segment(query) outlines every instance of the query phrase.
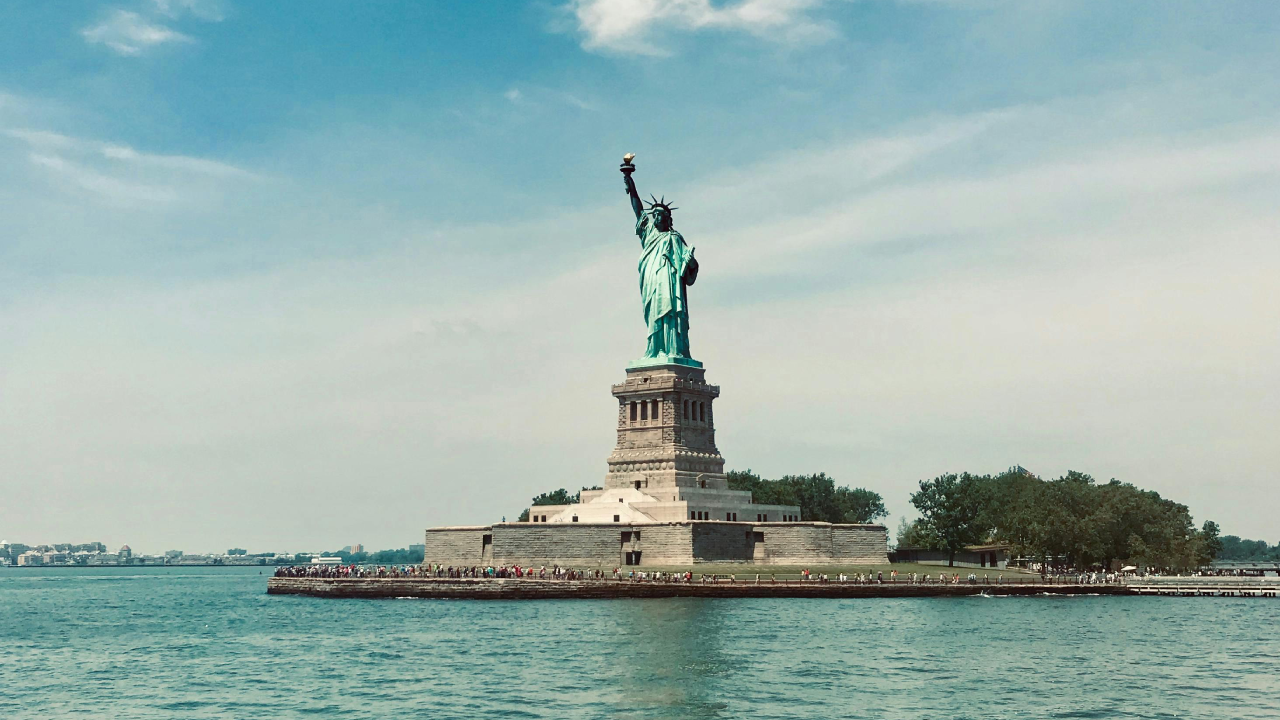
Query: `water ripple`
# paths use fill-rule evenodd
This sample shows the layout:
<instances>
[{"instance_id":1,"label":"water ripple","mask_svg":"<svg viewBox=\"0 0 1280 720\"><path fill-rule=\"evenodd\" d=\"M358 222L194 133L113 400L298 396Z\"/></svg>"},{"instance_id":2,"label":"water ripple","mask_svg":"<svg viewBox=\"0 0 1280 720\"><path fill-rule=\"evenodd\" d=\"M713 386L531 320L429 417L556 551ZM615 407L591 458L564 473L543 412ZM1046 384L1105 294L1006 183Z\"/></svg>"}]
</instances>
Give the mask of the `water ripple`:
<instances>
[{"instance_id":1,"label":"water ripple","mask_svg":"<svg viewBox=\"0 0 1280 720\"><path fill-rule=\"evenodd\" d=\"M1274 630L1275 602L1255 599L1191 602L1157 598L1088 597L844 600L665 600L513 602L397 602L267 596L256 568L0 571L0 663L7 670L0 717L17 720L78 716L155 720L239 717L376 719L391 718L741 718L1093 718L1280 717L1280 643Z\"/></svg>"}]
</instances>

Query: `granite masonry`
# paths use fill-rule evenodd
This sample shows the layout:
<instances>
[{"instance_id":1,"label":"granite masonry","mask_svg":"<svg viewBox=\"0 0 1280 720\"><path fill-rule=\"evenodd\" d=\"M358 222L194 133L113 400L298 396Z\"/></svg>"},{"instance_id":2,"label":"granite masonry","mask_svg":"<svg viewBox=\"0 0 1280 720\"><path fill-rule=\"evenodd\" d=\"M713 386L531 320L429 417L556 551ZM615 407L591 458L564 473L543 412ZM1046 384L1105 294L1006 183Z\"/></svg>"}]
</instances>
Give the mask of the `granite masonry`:
<instances>
[{"instance_id":1,"label":"granite masonry","mask_svg":"<svg viewBox=\"0 0 1280 720\"><path fill-rule=\"evenodd\" d=\"M611 392L618 403L617 443L610 457L602 489L582 491L580 504L531 507L528 522L427 529L425 562L456 566L497 565L594 567L691 565L696 563L795 564L878 564L887 562L887 529L881 525L802 522L799 507L754 504L750 492L730 490L724 471L724 460L715 444L713 404L721 388L705 383L703 367L668 364L628 369L625 382L614 385Z\"/></svg>"}]
</instances>

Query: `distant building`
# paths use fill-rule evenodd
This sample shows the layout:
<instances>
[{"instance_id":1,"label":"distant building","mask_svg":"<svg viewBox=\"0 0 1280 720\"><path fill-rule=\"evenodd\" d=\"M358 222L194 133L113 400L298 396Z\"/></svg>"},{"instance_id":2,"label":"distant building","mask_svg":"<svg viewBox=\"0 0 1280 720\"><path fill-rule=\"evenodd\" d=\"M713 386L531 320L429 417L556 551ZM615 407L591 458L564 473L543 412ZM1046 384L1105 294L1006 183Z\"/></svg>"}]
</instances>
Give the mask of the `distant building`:
<instances>
[{"instance_id":1,"label":"distant building","mask_svg":"<svg viewBox=\"0 0 1280 720\"><path fill-rule=\"evenodd\" d=\"M181 558L177 559L176 564L183 565L200 565L213 564L214 560L210 555L200 555L184 554Z\"/></svg>"},{"instance_id":2,"label":"distant building","mask_svg":"<svg viewBox=\"0 0 1280 720\"><path fill-rule=\"evenodd\" d=\"M169 559L174 559L181 558L184 553L180 550L168 550L170 551L165 551L164 556Z\"/></svg>"},{"instance_id":3,"label":"distant building","mask_svg":"<svg viewBox=\"0 0 1280 720\"><path fill-rule=\"evenodd\" d=\"M33 550L28 550L18 556L17 566L39 566L44 564L43 559L43 553Z\"/></svg>"},{"instance_id":4,"label":"distant building","mask_svg":"<svg viewBox=\"0 0 1280 720\"><path fill-rule=\"evenodd\" d=\"M350 546L350 552L354 554L355 553L359 553L364 552L363 545L359 543L357 543Z\"/></svg>"},{"instance_id":5,"label":"distant building","mask_svg":"<svg viewBox=\"0 0 1280 720\"><path fill-rule=\"evenodd\" d=\"M130 546L125 545L120 548L118 555L121 560L126 560L132 558L132 552Z\"/></svg>"}]
</instances>

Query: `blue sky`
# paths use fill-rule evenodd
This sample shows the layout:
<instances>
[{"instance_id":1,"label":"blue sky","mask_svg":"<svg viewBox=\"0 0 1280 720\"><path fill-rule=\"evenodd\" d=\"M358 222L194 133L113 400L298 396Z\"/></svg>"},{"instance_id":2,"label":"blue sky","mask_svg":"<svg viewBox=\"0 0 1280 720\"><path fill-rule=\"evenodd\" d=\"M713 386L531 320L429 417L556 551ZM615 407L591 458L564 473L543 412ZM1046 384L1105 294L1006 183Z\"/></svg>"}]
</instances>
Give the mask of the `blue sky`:
<instances>
[{"instance_id":1,"label":"blue sky","mask_svg":"<svg viewBox=\"0 0 1280 720\"><path fill-rule=\"evenodd\" d=\"M640 190L676 198L676 225L697 248L703 271L691 297L693 350L722 388L717 437L730 466L774 474L822 471L883 493L895 524L916 481L948 471L996 472L1017 462L1049 478L1075 469L1156 489L1238 534L1276 540L1280 361L1280 209L1280 5L1268 3L759 0L552 0L528 3L252 3L233 0L124 0L115 3L0 3L0 493L0 540L100 540L150 551L409 545L428 526L512 518L537 491L599 483L613 438L610 385L642 347L631 220L616 167L622 152L636 151Z\"/></svg>"}]
</instances>

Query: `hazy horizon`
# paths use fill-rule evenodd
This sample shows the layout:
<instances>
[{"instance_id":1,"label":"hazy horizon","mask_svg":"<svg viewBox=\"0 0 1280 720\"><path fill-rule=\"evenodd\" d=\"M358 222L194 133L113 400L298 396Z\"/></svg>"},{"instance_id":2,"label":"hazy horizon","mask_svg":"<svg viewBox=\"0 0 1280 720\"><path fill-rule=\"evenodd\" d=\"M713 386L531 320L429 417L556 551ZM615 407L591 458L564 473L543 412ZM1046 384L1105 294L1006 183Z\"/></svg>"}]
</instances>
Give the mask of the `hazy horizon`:
<instances>
[{"instance_id":1,"label":"hazy horizon","mask_svg":"<svg viewBox=\"0 0 1280 720\"><path fill-rule=\"evenodd\" d=\"M197 0L126 0L77 4L11 3L0 8L0 537L27 544L99 541L144 552L408 547L432 526L514 520L535 493L600 484L614 439L615 402L608 392L645 343L635 276L638 247L617 163L635 151L639 192L675 199L675 225L696 248L702 271L690 294L692 352L723 391L716 407L717 442L730 467L771 476L819 472L884 496L891 533L918 481L947 472L997 473L1017 463L1048 479L1076 470L1158 491L1234 535L1277 542L1280 410L1280 92L1280 5L1272 3L735 0L563 0L526 4L303 5Z\"/></svg>"}]
</instances>

